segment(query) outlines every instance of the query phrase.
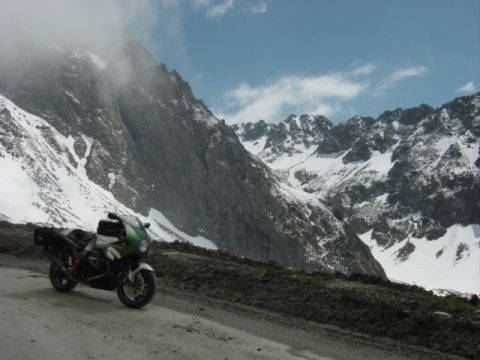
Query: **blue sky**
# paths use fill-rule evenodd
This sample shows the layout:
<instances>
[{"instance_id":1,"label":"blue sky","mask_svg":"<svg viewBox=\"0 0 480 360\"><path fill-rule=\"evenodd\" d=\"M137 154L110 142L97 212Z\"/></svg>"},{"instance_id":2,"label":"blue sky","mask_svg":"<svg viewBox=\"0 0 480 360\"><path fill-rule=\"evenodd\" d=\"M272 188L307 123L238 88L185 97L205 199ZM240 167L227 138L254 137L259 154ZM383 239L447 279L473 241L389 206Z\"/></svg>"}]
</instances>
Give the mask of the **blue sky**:
<instances>
[{"instance_id":1,"label":"blue sky","mask_svg":"<svg viewBox=\"0 0 480 360\"><path fill-rule=\"evenodd\" d=\"M414 106L424 102L436 107L458 96L479 91L480 84L480 0L364 1L282 0L160 0L155 8L155 30L150 36L149 45L159 59L171 69L176 69L191 85L195 95L230 123L259 120L281 121L290 113L323 113L336 122L344 120L355 114L376 116L387 109Z\"/></svg>"}]
</instances>

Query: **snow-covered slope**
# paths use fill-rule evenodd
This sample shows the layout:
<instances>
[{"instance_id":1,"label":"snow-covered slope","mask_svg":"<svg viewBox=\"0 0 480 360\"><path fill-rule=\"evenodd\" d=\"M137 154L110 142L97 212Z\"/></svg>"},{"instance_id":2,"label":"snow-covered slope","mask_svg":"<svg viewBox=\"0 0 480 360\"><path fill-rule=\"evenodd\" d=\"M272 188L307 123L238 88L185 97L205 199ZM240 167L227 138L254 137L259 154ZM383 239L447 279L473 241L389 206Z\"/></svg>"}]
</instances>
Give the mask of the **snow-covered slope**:
<instances>
[{"instance_id":1,"label":"snow-covered slope","mask_svg":"<svg viewBox=\"0 0 480 360\"><path fill-rule=\"evenodd\" d=\"M387 275L392 279L425 286L431 289L439 288L446 289L452 289L464 293L479 293L480 281L480 253L478 249L480 241L480 225L470 225L464 226L456 224L449 227L444 235L430 242L427 238L416 238L411 236L387 248L380 246L372 237L372 229L359 237L370 247L372 253L387 270Z\"/></svg>"},{"instance_id":2,"label":"snow-covered slope","mask_svg":"<svg viewBox=\"0 0 480 360\"><path fill-rule=\"evenodd\" d=\"M307 159L316 149L318 142L322 140L325 134L332 126L328 119L322 116L302 115L301 116L291 115L284 121L277 124L268 124L261 120L255 124L250 123L237 125L235 129L241 136L242 142L246 149L263 160L274 170L285 170Z\"/></svg>"},{"instance_id":3,"label":"snow-covered slope","mask_svg":"<svg viewBox=\"0 0 480 360\"><path fill-rule=\"evenodd\" d=\"M0 94L0 218L16 223L27 222L38 222L67 227L78 227L95 230L98 220L104 218L109 211L136 215L145 220L146 218L125 206L115 199L112 193L90 180L86 173L85 165L95 139L82 135L75 137L62 135L46 121L25 111ZM152 226L153 236L167 241L182 240L210 248L216 248L212 242L200 236L192 237L177 229L159 210L151 209L149 216Z\"/></svg>"},{"instance_id":4,"label":"snow-covered slope","mask_svg":"<svg viewBox=\"0 0 480 360\"><path fill-rule=\"evenodd\" d=\"M436 110L424 104L416 108L387 111L377 119L357 116L341 124L334 125L324 120L325 125L315 136L311 136L310 148L303 150L298 145L294 151L286 151L293 136L285 122L276 125L263 123L236 125L236 131L244 145L297 188L313 197L322 199L336 210L336 215L350 225L368 246L392 279L414 283L430 288L449 288L461 291L480 292L480 94L456 99ZM271 128L283 128L286 134L281 138L271 138ZM304 116L288 118L305 119L314 117Z\"/></svg>"}]
</instances>

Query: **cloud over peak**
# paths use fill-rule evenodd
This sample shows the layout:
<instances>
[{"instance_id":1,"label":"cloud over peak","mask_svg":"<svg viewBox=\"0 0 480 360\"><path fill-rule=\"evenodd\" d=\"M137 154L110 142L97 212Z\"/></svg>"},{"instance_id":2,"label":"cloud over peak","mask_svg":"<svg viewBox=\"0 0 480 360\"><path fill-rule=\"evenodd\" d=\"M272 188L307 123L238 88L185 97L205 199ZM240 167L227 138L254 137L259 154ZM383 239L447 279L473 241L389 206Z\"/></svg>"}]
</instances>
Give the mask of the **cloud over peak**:
<instances>
[{"instance_id":1,"label":"cloud over peak","mask_svg":"<svg viewBox=\"0 0 480 360\"><path fill-rule=\"evenodd\" d=\"M403 81L409 78L416 77L420 77L425 75L429 71L428 67L420 65L414 65L416 66L411 66L394 70L394 71L389 75L380 83L375 92L376 95L379 95L383 93L387 90L392 88L396 86Z\"/></svg>"},{"instance_id":2,"label":"cloud over peak","mask_svg":"<svg viewBox=\"0 0 480 360\"><path fill-rule=\"evenodd\" d=\"M236 123L253 122L262 119L268 122L276 122L281 120L287 115L293 113L305 113L329 116L340 113L345 112L349 105L349 101L355 100L361 96L377 96L384 93L407 79L425 75L429 69L425 66L420 65L400 68L378 74L380 67L377 63L355 63L356 67L344 71L307 76L303 75L284 75L259 85L252 85L244 82L227 92L224 103L221 107L216 109L219 116L224 118L230 123Z\"/></svg>"},{"instance_id":3,"label":"cloud over peak","mask_svg":"<svg viewBox=\"0 0 480 360\"><path fill-rule=\"evenodd\" d=\"M468 82L459 88L455 90L455 92L460 93L468 93L475 92L477 89L475 85L472 81L470 81Z\"/></svg>"},{"instance_id":4,"label":"cloud over peak","mask_svg":"<svg viewBox=\"0 0 480 360\"><path fill-rule=\"evenodd\" d=\"M424 66L413 66L411 67L399 69L395 71L389 76L388 81L391 83L395 83L409 77L419 76L423 76L428 70L428 68Z\"/></svg>"},{"instance_id":5,"label":"cloud over peak","mask_svg":"<svg viewBox=\"0 0 480 360\"><path fill-rule=\"evenodd\" d=\"M329 115L336 111L338 105L341 101L351 99L357 96L366 88L366 84L351 80L345 73L333 73L324 75L310 76L286 75L264 85L252 86L244 82L228 92L226 96L226 108L221 111L221 116L226 118L230 123L236 123L252 121L256 121L261 118L267 121L277 121L285 113L293 113L297 112Z\"/></svg>"}]
</instances>

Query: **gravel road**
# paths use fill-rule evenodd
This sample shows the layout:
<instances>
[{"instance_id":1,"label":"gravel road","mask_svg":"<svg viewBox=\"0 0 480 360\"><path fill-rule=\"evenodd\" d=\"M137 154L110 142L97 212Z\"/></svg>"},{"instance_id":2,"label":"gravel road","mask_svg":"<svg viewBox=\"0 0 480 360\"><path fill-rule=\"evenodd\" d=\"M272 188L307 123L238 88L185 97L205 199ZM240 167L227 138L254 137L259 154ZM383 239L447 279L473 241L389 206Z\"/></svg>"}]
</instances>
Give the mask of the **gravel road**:
<instances>
[{"instance_id":1,"label":"gravel road","mask_svg":"<svg viewBox=\"0 0 480 360\"><path fill-rule=\"evenodd\" d=\"M399 345L386 346L382 341L362 341L352 336L329 335L324 331L307 331L257 317L248 312L228 311L221 307L159 293L150 304L141 310L126 309L118 300L115 293L102 291L79 286L71 294L62 294L53 290L45 273L45 263L37 264L0 254L0 359L51 359L189 359L225 360L270 359L339 359L400 359L451 358L414 350L407 351Z\"/></svg>"}]
</instances>

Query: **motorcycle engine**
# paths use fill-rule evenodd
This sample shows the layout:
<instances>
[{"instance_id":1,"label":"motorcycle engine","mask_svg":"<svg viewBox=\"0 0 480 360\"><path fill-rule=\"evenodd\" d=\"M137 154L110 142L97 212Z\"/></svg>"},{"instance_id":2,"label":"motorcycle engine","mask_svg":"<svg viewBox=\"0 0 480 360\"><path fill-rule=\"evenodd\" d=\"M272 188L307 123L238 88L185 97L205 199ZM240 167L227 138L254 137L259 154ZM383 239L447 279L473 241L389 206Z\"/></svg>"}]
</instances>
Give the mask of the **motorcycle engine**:
<instances>
[{"instance_id":1,"label":"motorcycle engine","mask_svg":"<svg viewBox=\"0 0 480 360\"><path fill-rule=\"evenodd\" d=\"M101 256L103 255L94 252L87 257L86 266L84 266L82 271L87 278L95 276L106 273L108 270L108 263L106 259Z\"/></svg>"},{"instance_id":2,"label":"motorcycle engine","mask_svg":"<svg viewBox=\"0 0 480 360\"><path fill-rule=\"evenodd\" d=\"M95 271L99 273L103 273L107 271L107 260L103 259L105 258L94 256L96 255L90 255L88 258L88 262L89 264Z\"/></svg>"}]
</instances>

